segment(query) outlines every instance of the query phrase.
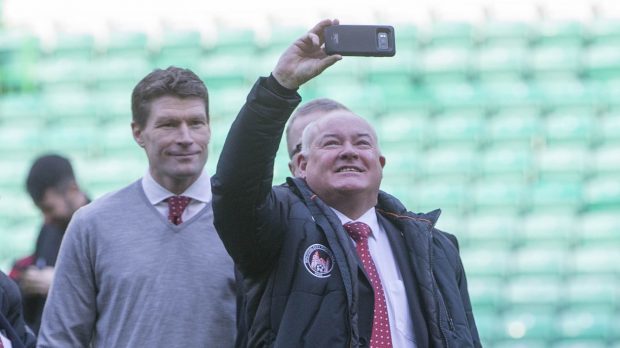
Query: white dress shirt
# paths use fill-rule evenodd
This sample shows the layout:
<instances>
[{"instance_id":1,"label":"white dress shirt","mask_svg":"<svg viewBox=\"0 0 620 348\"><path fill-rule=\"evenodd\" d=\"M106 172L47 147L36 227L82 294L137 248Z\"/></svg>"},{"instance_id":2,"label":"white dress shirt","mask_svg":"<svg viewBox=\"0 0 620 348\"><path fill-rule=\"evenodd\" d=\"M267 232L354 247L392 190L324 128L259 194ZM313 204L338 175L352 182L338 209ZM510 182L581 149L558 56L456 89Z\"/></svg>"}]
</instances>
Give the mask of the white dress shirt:
<instances>
[{"instance_id":1,"label":"white dress shirt","mask_svg":"<svg viewBox=\"0 0 620 348\"><path fill-rule=\"evenodd\" d=\"M399 348L416 347L413 331L413 326L406 292L399 267L393 254L389 239L386 232L383 227L379 224L374 206L357 220L352 220L345 215L333 208L332 209L339 218L343 225L351 221L362 222L370 226L372 233L368 239L369 251L374 262L384 290L388 311L393 347Z\"/></svg>"},{"instance_id":2,"label":"white dress shirt","mask_svg":"<svg viewBox=\"0 0 620 348\"><path fill-rule=\"evenodd\" d=\"M211 201L212 197L210 177L204 169L201 174L195 182L180 195L190 197L191 201L183 212L181 217L184 222L189 220L201 210ZM160 213L167 219L168 217L168 203L164 201L170 197L175 195L155 181L148 170L142 179L142 186L148 200L156 209Z\"/></svg>"}]
</instances>

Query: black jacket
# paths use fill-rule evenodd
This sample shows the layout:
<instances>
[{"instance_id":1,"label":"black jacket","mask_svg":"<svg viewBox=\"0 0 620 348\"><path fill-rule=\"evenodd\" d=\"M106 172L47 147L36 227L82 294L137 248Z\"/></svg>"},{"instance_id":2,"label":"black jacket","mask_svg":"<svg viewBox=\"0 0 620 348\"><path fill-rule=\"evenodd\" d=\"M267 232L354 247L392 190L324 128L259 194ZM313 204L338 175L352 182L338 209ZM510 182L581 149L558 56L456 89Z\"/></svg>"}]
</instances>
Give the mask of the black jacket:
<instances>
[{"instance_id":1,"label":"black jacket","mask_svg":"<svg viewBox=\"0 0 620 348\"><path fill-rule=\"evenodd\" d=\"M29 348L34 347L36 343L34 335L28 330L23 319L21 299L20 293L17 285L7 276L0 271L0 332L11 341L14 348Z\"/></svg>"},{"instance_id":2,"label":"black jacket","mask_svg":"<svg viewBox=\"0 0 620 348\"><path fill-rule=\"evenodd\" d=\"M245 105L231 128L219 161L216 174L212 179L214 200L215 225L226 247L244 278L245 301L241 320L247 331L243 333L245 344L252 347L339 347L362 346L370 341L372 314L372 291L360 268L356 252L335 214L299 179L289 179L286 185L271 188L274 160L286 121L300 100L297 94L283 89L270 77L260 79L251 92ZM463 267L459 257L455 238L434 228L439 211L424 215L409 213L393 196L380 192L377 208L379 221L388 231L407 289L418 347L479 347L479 340L471 309ZM315 250L320 251L317 257L322 264L318 271L310 265Z\"/></svg>"}]
</instances>

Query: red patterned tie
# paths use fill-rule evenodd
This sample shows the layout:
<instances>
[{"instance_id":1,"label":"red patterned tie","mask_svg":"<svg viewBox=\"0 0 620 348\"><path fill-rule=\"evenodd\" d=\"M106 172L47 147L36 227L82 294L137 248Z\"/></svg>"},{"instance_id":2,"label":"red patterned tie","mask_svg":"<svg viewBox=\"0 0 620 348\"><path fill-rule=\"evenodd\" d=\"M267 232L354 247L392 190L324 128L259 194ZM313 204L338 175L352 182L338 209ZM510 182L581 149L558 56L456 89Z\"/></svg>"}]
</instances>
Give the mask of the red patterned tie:
<instances>
[{"instance_id":1,"label":"red patterned tie","mask_svg":"<svg viewBox=\"0 0 620 348\"><path fill-rule=\"evenodd\" d=\"M363 264L374 290L374 313L372 331L372 335L370 345L371 348L377 348L392 347L391 334L388 314L385 296L382 284L374 263L370 254L368 244L368 237L372 232L370 227L366 224L362 222L349 222L343 226L356 243L356 250Z\"/></svg>"},{"instance_id":2,"label":"red patterned tie","mask_svg":"<svg viewBox=\"0 0 620 348\"><path fill-rule=\"evenodd\" d=\"M183 212L189 203L191 198L184 196L170 196L166 201L168 202L169 208L168 220L173 224L178 225L182 223L182 216Z\"/></svg>"}]
</instances>

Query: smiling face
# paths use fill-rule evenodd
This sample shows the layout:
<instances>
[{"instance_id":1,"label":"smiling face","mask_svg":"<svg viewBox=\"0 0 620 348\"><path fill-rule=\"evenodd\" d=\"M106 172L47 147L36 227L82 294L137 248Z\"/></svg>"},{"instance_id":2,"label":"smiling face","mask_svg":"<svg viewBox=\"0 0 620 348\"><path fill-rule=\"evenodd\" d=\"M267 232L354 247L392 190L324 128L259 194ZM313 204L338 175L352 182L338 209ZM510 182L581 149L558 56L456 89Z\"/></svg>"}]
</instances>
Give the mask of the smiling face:
<instances>
[{"instance_id":1,"label":"smiling face","mask_svg":"<svg viewBox=\"0 0 620 348\"><path fill-rule=\"evenodd\" d=\"M329 205L341 211L345 210L342 205L357 205L363 207L364 212L376 205L385 159L380 153L375 132L365 120L349 111L340 110L324 117L309 125L304 134L304 144L298 162L301 177L305 178L310 188Z\"/></svg>"},{"instance_id":2,"label":"smiling face","mask_svg":"<svg viewBox=\"0 0 620 348\"><path fill-rule=\"evenodd\" d=\"M181 98L173 96L162 96L152 101L148 118L144 127L140 127L136 122L132 123L133 134L137 143L145 149L149 162L149 170L154 179L161 185L175 194L183 193L200 175L206 162L208 154L208 143L210 139L210 129L207 119L204 99L196 97Z\"/></svg>"}]
</instances>

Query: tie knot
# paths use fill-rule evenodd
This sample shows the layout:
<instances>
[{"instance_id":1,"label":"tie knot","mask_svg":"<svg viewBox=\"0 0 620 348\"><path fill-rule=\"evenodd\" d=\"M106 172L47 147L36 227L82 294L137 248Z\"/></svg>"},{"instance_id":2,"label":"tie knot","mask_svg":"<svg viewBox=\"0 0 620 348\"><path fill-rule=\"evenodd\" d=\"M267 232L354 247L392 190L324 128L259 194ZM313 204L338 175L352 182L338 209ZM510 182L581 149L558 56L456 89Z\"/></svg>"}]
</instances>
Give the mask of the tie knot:
<instances>
[{"instance_id":1,"label":"tie knot","mask_svg":"<svg viewBox=\"0 0 620 348\"><path fill-rule=\"evenodd\" d=\"M350 222L343 225L343 226L347 232L356 242L365 241L371 233L371 227L366 224L362 222Z\"/></svg>"}]
</instances>

